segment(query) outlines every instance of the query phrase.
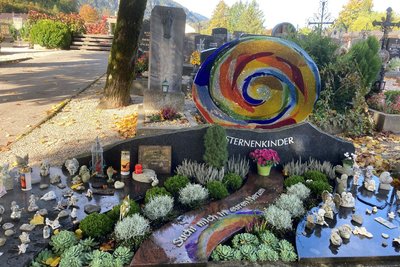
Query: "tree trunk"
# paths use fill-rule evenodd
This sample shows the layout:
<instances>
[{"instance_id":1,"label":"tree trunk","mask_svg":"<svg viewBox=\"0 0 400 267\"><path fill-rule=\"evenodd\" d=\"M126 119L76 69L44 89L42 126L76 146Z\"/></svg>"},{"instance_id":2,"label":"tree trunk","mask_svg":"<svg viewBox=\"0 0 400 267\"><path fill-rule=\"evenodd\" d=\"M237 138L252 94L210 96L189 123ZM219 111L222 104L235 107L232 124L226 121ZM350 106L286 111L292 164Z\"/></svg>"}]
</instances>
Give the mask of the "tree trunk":
<instances>
[{"instance_id":1,"label":"tree trunk","mask_svg":"<svg viewBox=\"0 0 400 267\"><path fill-rule=\"evenodd\" d=\"M113 42L109 59L107 71L107 78L103 96L100 101L99 106L101 108L116 108L129 105L130 103L130 90L131 84L134 78L134 74L135 60L138 48L139 37L141 29L144 13L146 6L147 0L121 0L120 3L118 13L117 22L114 34Z\"/></svg>"}]
</instances>

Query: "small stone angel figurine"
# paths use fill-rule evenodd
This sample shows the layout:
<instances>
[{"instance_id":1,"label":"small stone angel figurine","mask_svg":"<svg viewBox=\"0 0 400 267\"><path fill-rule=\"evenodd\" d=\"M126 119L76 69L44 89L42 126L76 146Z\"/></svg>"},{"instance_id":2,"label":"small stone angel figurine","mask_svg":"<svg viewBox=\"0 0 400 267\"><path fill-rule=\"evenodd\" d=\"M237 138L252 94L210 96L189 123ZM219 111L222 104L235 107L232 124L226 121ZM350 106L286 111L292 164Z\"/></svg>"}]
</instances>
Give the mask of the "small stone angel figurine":
<instances>
[{"instance_id":1,"label":"small stone angel figurine","mask_svg":"<svg viewBox=\"0 0 400 267\"><path fill-rule=\"evenodd\" d=\"M36 203L37 197L34 195L30 195L29 202L28 211L33 212L33 211L37 211L39 208L37 204Z\"/></svg>"},{"instance_id":2,"label":"small stone angel figurine","mask_svg":"<svg viewBox=\"0 0 400 267\"><path fill-rule=\"evenodd\" d=\"M385 171L386 172L382 172L379 178L380 183L379 188L385 190L390 190L391 188L391 183L393 182L393 178L391 176L389 172Z\"/></svg>"},{"instance_id":3,"label":"small stone angel figurine","mask_svg":"<svg viewBox=\"0 0 400 267\"><path fill-rule=\"evenodd\" d=\"M12 201L11 204L11 213L10 218L14 220L20 219L21 217L21 211L19 207L16 202L17 201Z\"/></svg>"},{"instance_id":4,"label":"small stone angel figurine","mask_svg":"<svg viewBox=\"0 0 400 267\"><path fill-rule=\"evenodd\" d=\"M50 172L50 165L48 161L46 160L45 160L41 163L40 170L40 175L43 177L48 176Z\"/></svg>"},{"instance_id":5,"label":"small stone angel figurine","mask_svg":"<svg viewBox=\"0 0 400 267\"><path fill-rule=\"evenodd\" d=\"M325 213L324 215L326 218L333 219L334 215L334 212L335 204L333 200L332 194L331 194L326 190L322 192L322 197L323 203L321 208L325 211Z\"/></svg>"},{"instance_id":6,"label":"small stone angel figurine","mask_svg":"<svg viewBox=\"0 0 400 267\"><path fill-rule=\"evenodd\" d=\"M315 215L316 215L316 224L323 226L328 226L328 225L325 221L324 216L325 218L325 213L326 213L324 209L319 209Z\"/></svg>"},{"instance_id":7,"label":"small stone angel figurine","mask_svg":"<svg viewBox=\"0 0 400 267\"><path fill-rule=\"evenodd\" d=\"M347 185L348 175L346 174L342 174L340 178L341 179L337 178L336 177L337 186L336 191L338 194L342 194L342 192L346 191L347 187Z\"/></svg>"}]
</instances>

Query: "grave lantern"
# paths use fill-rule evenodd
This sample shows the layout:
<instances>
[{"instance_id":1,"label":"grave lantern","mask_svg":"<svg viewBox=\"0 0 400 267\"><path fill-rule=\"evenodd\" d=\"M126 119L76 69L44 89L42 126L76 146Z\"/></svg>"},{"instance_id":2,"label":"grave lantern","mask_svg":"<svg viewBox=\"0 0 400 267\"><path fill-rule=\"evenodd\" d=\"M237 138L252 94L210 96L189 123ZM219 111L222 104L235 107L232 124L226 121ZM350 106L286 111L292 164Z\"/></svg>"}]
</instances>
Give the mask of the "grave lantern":
<instances>
[{"instance_id":1,"label":"grave lantern","mask_svg":"<svg viewBox=\"0 0 400 267\"><path fill-rule=\"evenodd\" d=\"M165 93L167 93L169 89L169 84L167 80L165 79L162 84L162 91Z\"/></svg>"},{"instance_id":2,"label":"grave lantern","mask_svg":"<svg viewBox=\"0 0 400 267\"><path fill-rule=\"evenodd\" d=\"M95 144L94 143L91 150L92 158L92 171L98 173L95 175L100 176L104 176L103 169L103 149L101 145L98 137L96 137Z\"/></svg>"}]
</instances>

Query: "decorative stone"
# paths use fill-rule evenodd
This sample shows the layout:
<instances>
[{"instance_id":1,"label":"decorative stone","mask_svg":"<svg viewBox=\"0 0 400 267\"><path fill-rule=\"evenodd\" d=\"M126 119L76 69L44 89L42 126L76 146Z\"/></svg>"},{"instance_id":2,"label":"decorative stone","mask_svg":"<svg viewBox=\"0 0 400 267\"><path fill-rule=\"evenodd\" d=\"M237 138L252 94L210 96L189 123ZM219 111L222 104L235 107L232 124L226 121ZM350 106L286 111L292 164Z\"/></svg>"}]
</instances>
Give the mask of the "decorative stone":
<instances>
[{"instance_id":1,"label":"decorative stone","mask_svg":"<svg viewBox=\"0 0 400 267\"><path fill-rule=\"evenodd\" d=\"M120 181L116 181L114 184L115 189L120 189L124 188L125 184L125 183Z\"/></svg>"},{"instance_id":2,"label":"decorative stone","mask_svg":"<svg viewBox=\"0 0 400 267\"><path fill-rule=\"evenodd\" d=\"M20 244L22 245L18 245L18 249L19 249L18 255L23 254L25 253L28 246L27 244Z\"/></svg>"},{"instance_id":3,"label":"decorative stone","mask_svg":"<svg viewBox=\"0 0 400 267\"><path fill-rule=\"evenodd\" d=\"M85 213L90 214L95 212L99 212L101 211L101 207L97 205L89 204L88 204L84 206L84 209Z\"/></svg>"},{"instance_id":4,"label":"decorative stone","mask_svg":"<svg viewBox=\"0 0 400 267\"><path fill-rule=\"evenodd\" d=\"M78 199L76 196L72 196L68 199L68 203L67 207L77 207Z\"/></svg>"},{"instance_id":5,"label":"decorative stone","mask_svg":"<svg viewBox=\"0 0 400 267\"><path fill-rule=\"evenodd\" d=\"M36 213L42 216L44 216L48 214L48 213L47 209L41 209L36 212Z\"/></svg>"},{"instance_id":6,"label":"decorative stone","mask_svg":"<svg viewBox=\"0 0 400 267\"><path fill-rule=\"evenodd\" d=\"M346 224L343 225L338 228L339 234L342 239L350 239L352 231L352 229L350 225Z\"/></svg>"},{"instance_id":7,"label":"decorative stone","mask_svg":"<svg viewBox=\"0 0 400 267\"><path fill-rule=\"evenodd\" d=\"M366 209L366 214L371 215L372 213L372 211L368 209Z\"/></svg>"},{"instance_id":8,"label":"decorative stone","mask_svg":"<svg viewBox=\"0 0 400 267\"><path fill-rule=\"evenodd\" d=\"M385 233L382 233L382 237L386 239L390 238L389 237L389 235Z\"/></svg>"},{"instance_id":9,"label":"decorative stone","mask_svg":"<svg viewBox=\"0 0 400 267\"><path fill-rule=\"evenodd\" d=\"M56 199L56 195L54 191L49 191L49 192L42 196L41 199L42 200L43 200L47 201Z\"/></svg>"},{"instance_id":10,"label":"decorative stone","mask_svg":"<svg viewBox=\"0 0 400 267\"><path fill-rule=\"evenodd\" d=\"M32 224L27 224L25 223L24 225L23 223L19 229L22 231L25 231L30 232L37 226Z\"/></svg>"},{"instance_id":11,"label":"decorative stone","mask_svg":"<svg viewBox=\"0 0 400 267\"><path fill-rule=\"evenodd\" d=\"M35 225L43 225L44 223L44 217L43 217L39 214L35 214L33 218L31 219L30 224Z\"/></svg>"},{"instance_id":12,"label":"decorative stone","mask_svg":"<svg viewBox=\"0 0 400 267\"><path fill-rule=\"evenodd\" d=\"M5 230L8 230L14 227L14 224L12 223L4 223L2 227L4 231Z\"/></svg>"},{"instance_id":13,"label":"decorative stone","mask_svg":"<svg viewBox=\"0 0 400 267\"><path fill-rule=\"evenodd\" d=\"M47 225L45 225L43 229L43 238L46 239L50 237L51 230L49 226Z\"/></svg>"},{"instance_id":14,"label":"decorative stone","mask_svg":"<svg viewBox=\"0 0 400 267\"><path fill-rule=\"evenodd\" d=\"M388 243L384 241L383 240L382 245L383 247L387 247L388 245Z\"/></svg>"},{"instance_id":15,"label":"decorative stone","mask_svg":"<svg viewBox=\"0 0 400 267\"><path fill-rule=\"evenodd\" d=\"M68 217L70 213L68 212L70 211L63 209L65 210L61 210L58 215L57 217L61 219L61 218Z\"/></svg>"},{"instance_id":16,"label":"decorative stone","mask_svg":"<svg viewBox=\"0 0 400 267\"><path fill-rule=\"evenodd\" d=\"M60 223L59 222L58 218L57 218L53 221L49 220L51 219L46 218L46 225L51 227L53 231L54 230L55 230L61 227Z\"/></svg>"},{"instance_id":17,"label":"decorative stone","mask_svg":"<svg viewBox=\"0 0 400 267\"><path fill-rule=\"evenodd\" d=\"M0 238L0 247L2 247L5 243L7 239L5 238Z\"/></svg>"},{"instance_id":18,"label":"decorative stone","mask_svg":"<svg viewBox=\"0 0 400 267\"><path fill-rule=\"evenodd\" d=\"M148 169L143 169L143 171L141 174L137 174L133 172L132 174L132 178L136 181L144 183L151 183L158 178L154 170Z\"/></svg>"},{"instance_id":19,"label":"decorative stone","mask_svg":"<svg viewBox=\"0 0 400 267\"><path fill-rule=\"evenodd\" d=\"M20 240L22 244L26 244L31 242L30 241L29 234L25 232L23 232L19 237Z\"/></svg>"},{"instance_id":20,"label":"decorative stone","mask_svg":"<svg viewBox=\"0 0 400 267\"><path fill-rule=\"evenodd\" d=\"M62 183L58 183L60 184L57 184L57 187L61 189L67 188L66 187L66 185Z\"/></svg>"},{"instance_id":21,"label":"decorative stone","mask_svg":"<svg viewBox=\"0 0 400 267\"><path fill-rule=\"evenodd\" d=\"M334 212L335 204L333 200L332 194L325 190L322 193L323 204L321 208L325 210L325 215L324 215L326 218L333 219L334 215Z\"/></svg>"},{"instance_id":22,"label":"decorative stone","mask_svg":"<svg viewBox=\"0 0 400 267\"><path fill-rule=\"evenodd\" d=\"M11 236L15 234L15 231L11 229L9 229L5 231L4 235L7 237Z\"/></svg>"},{"instance_id":23,"label":"decorative stone","mask_svg":"<svg viewBox=\"0 0 400 267\"><path fill-rule=\"evenodd\" d=\"M45 184L40 184L39 188L42 189L47 189L49 186L49 184L43 183Z\"/></svg>"},{"instance_id":24,"label":"decorative stone","mask_svg":"<svg viewBox=\"0 0 400 267\"><path fill-rule=\"evenodd\" d=\"M71 218L73 219L77 218L77 209L75 208L73 208L70 214Z\"/></svg>"},{"instance_id":25,"label":"decorative stone","mask_svg":"<svg viewBox=\"0 0 400 267\"><path fill-rule=\"evenodd\" d=\"M372 213L377 213L378 209L375 205L372 209Z\"/></svg>"},{"instance_id":26,"label":"decorative stone","mask_svg":"<svg viewBox=\"0 0 400 267\"><path fill-rule=\"evenodd\" d=\"M4 206L2 205L0 205L0 215L4 214L5 210Z\"/></svg>"},{"instance_id":27,"label":"decorative stone","mask_svg":"<svg viewBox=\"0 0 400 267\"><path fill-rule=\"evenodd\" d=\"M50 165L48 161L46 160L45 160L41 163L40 170L40 175L43 177L48 176L50 172Z\"/></svg>"},{"instance_id":28,"label":"decorative stone","mask_svg":"<svg viewBox=\"0 0 400 267\"><path fill-rule=\"evenodd\" d=\"M340 246L343 242L343 241L339 234L339 230L335 228L334 229L333 228L331 232L330 239L331 243L336 246Z\"/></svg>"},{"instance_id":29,"label":"decorative stone","mask_svg":"<svg viewBox=\"0 0 400 267\"><path fill-rule=\"evenodd\" d=\"M356 235L363 235L369 238L372 238L373 237L372 233L368 232L366 228L364 227L359 227L357 225L353 231L353 234Z\"/></svg>"},{"instance_id":30,"label":"decorative stone","mask_svg":"<svg viewBox=\"0 0 400 267\"><path fill-rule=\"evenodd\" d=\"M379 178L379 182L380 182L379 188L383 190L390 190L392 188L391 183L393 182L393 178L391 177L390 173L385 171L386 172L382 172Z\"/></svg>"},{"instance_id":31,"label":"decorative stone","mask_svg":"<svg viewBox=\"0 0 400 267\"><path fill-rule=\"evenodd\" d=\"M74 193L75 192L69 189L68 189L64 192L63 193L64 198L68 198L72 196Z\"/></svg>"},{"instance_id":32,"label":"decorative stone","mask_svg":"<svg viewBox=\"0 0 400 267\"><path fill-rule=\"evenodd\" d=\"M52 174L54 175L51 175L50 179L50 183L53 184L57 184L61 182L61 176L56 174Z\"/></svg>"},{"instance_id":33,"label":"decorative stone","mask_svg":"<svg viewBox=\"0 0 400 267\"><path fill-rule=\"evenodd\" d=\"M389 211L388 216L390 219L394 219L396 215L395 214L394 212L390 212Z\"/></svg>"},{"instance_id":34,"label":"decorative stone","mask_svg":"<svg viewBox=\"0 0 400 267\"><path fill-rule=\"evenodd\" d=\"M357 214L353 214L352 217L352 221L356 222L358 224L362 225L363 223L363 218L362 216Z\"/></svg>"}]
</instances>

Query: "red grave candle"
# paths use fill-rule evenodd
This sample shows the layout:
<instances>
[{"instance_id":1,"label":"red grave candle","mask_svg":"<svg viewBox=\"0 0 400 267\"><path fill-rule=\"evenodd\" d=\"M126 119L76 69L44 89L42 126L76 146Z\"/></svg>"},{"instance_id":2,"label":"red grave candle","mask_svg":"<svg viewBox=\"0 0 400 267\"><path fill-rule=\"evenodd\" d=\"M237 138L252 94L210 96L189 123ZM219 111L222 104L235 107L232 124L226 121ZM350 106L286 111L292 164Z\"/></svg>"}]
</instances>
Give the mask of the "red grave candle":
<instances>
[{"instance_id":1,"label":"red grave candle","mask_svg":"<svg viewBox=\"0 0 400 267\"><path fill-rule=\"evenodd\" d=\"M135 174L141 174L143 171L142 165L140 164L136 164L135 167Z\"/></svg>"}]
</instances>

